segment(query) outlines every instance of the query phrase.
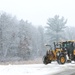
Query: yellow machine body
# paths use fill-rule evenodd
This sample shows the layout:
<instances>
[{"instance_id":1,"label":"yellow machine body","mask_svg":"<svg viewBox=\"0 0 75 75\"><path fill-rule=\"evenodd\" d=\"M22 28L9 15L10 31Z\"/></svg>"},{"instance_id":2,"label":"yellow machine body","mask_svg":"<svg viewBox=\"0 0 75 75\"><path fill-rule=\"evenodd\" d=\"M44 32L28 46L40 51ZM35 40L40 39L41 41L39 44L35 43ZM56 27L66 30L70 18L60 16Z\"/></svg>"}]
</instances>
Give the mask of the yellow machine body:
<instances>
[{"instance_id":1,"label":"yellow machine body","mask_svg":"<svg viewBox=\"0 0 75 75\"><path fill-rule=\"evenodd\" d=\"M66 56L67 54L70 60L74 60L75 62L75 45L74 47L75 41L72 40L70 41L59 42L55 43L54 41L54 45L55 49L53 50L48 50L45 57L44 58L44 63L47 64L49 63L47 62L51 63L51 61L56 61L61 64L64 64L66 61L67 60ZM61 47L56 47L59 46Z\"/></svg>"}]
</instances>

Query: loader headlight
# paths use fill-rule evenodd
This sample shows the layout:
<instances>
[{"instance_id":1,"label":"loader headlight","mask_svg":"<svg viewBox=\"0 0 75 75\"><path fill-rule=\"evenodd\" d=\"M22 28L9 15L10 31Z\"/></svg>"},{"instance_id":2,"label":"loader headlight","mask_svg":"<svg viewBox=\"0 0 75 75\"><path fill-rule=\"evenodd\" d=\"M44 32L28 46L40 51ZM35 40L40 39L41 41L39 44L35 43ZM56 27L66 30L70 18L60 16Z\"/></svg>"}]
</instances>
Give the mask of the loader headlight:
<instances>
[{"instance_id":1,"label":"loader headlight","mask_svg":"<svg viewBox=\"0 0 75 75\"><path fill-rule=\"evenodd\" d=\"M59 53L57 53L57 56L59 56Z\"/></svg>"}]
</instances>

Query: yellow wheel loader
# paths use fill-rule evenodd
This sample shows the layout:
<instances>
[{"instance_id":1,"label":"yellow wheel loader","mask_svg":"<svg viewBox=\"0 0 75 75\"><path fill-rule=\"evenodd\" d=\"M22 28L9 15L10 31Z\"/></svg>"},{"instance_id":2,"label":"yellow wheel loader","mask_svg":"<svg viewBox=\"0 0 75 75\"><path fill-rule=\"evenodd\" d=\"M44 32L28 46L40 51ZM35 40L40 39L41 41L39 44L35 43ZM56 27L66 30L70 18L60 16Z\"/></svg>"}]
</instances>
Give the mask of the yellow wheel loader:
<instances>
[{"instance_id":1,"label":"yellow wheel loader","mask_svg":"<svg viewBox=\"0 0 75 75\"><path fill-rule=\"evenodd\" d=\"M50 46L50 48L51 49L47 50L46 54L43 58L43 63L46 64L51 63L53 61L57 61L59 65L60 64L64 64L68 61L73 61L71 60L75 61L75 41L66 41L62 42L56 42L58 43L54 42L54 49L53 51L50 45L46 45L46 46ZM67 57L68 57L68 58L67 59Z\"/></svg>"}]
</instances>

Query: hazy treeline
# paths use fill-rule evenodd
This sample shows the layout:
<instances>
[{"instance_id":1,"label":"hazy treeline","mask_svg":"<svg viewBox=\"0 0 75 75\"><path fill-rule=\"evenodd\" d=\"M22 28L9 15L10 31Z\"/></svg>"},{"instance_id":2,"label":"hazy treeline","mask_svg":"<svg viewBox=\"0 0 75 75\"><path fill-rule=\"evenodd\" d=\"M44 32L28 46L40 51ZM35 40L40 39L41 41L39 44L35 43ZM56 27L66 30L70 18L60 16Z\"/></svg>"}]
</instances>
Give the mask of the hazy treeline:
<instances>
[{"instance_id":1,"label":"hazy treeline","mask_svg":"<svg viewBox=\"0 0 75 75\"><path fill-rule=\"evenodd\" d=\"M31 23L28 21L24 21L23 19L19 20L18 21L16 17L12 17L12 16L6 13L1 13L0 16L0 61L9 60L25 60L34 59L38 57L43 57L43 55L44 55L46 51L45 49L45 45L46 43L53 44L51 43L57 40L58 42L60 38L60 42L62 40L75 40L75 28L73 27L67 27L66 25L67 21L65 20L64 20L63 16L60 20L59 17L60 16L56 16L53 18L49 18L47 24L48 26L44 28L42 26L36 27L33 26L32 23ZM59 23L61 24L58 24Z\"/></svg>"},{"instance_id":2,"label":"hazy treeline","mask_svg":"<svg viewBox=\"0 0 75 75\"><path fill-rule=\"evenodd\" d=\"M12 60L10 59L16 60L20 60L24 59L24 60L36 58L43 55L44 49L45 51L44 46L44 30L42 26L40 26L37 28L32 25L33 24L27 21L25 21L21 19L22 20L17 20L16 17L12 17L12 16L6 13L2 13L1 15L0 13L0 60Z\"/></svg>"}]
</instances>

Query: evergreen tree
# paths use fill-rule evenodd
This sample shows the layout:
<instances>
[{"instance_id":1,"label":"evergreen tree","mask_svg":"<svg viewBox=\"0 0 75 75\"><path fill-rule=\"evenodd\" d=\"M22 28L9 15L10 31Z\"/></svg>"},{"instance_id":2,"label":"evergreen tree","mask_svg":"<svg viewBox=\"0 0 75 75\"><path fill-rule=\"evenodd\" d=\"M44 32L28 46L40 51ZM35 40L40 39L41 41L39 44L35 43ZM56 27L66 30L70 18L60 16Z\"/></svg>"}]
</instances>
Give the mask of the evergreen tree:
<instances>
[{"instance_id":1,"label":"evergreen tree","mask_svg":"<svg viewBox=\"0 0 75 75\"><path fill-rule=\"evenodd\" d=\"M64 19L64 17L61 18L60 19L58 15L55 15L54 18L49 18L47 24L49 26L45 27L47 28L47 31L46 31L48 35L49 39L49 41L53 41L51 42L56 41L56 42L60 41L61 38L62 40L63 36L61 33L65 30L64 29L66 26L65 25L67 22L68 21Z\"/></svg>"}]
</instances>

